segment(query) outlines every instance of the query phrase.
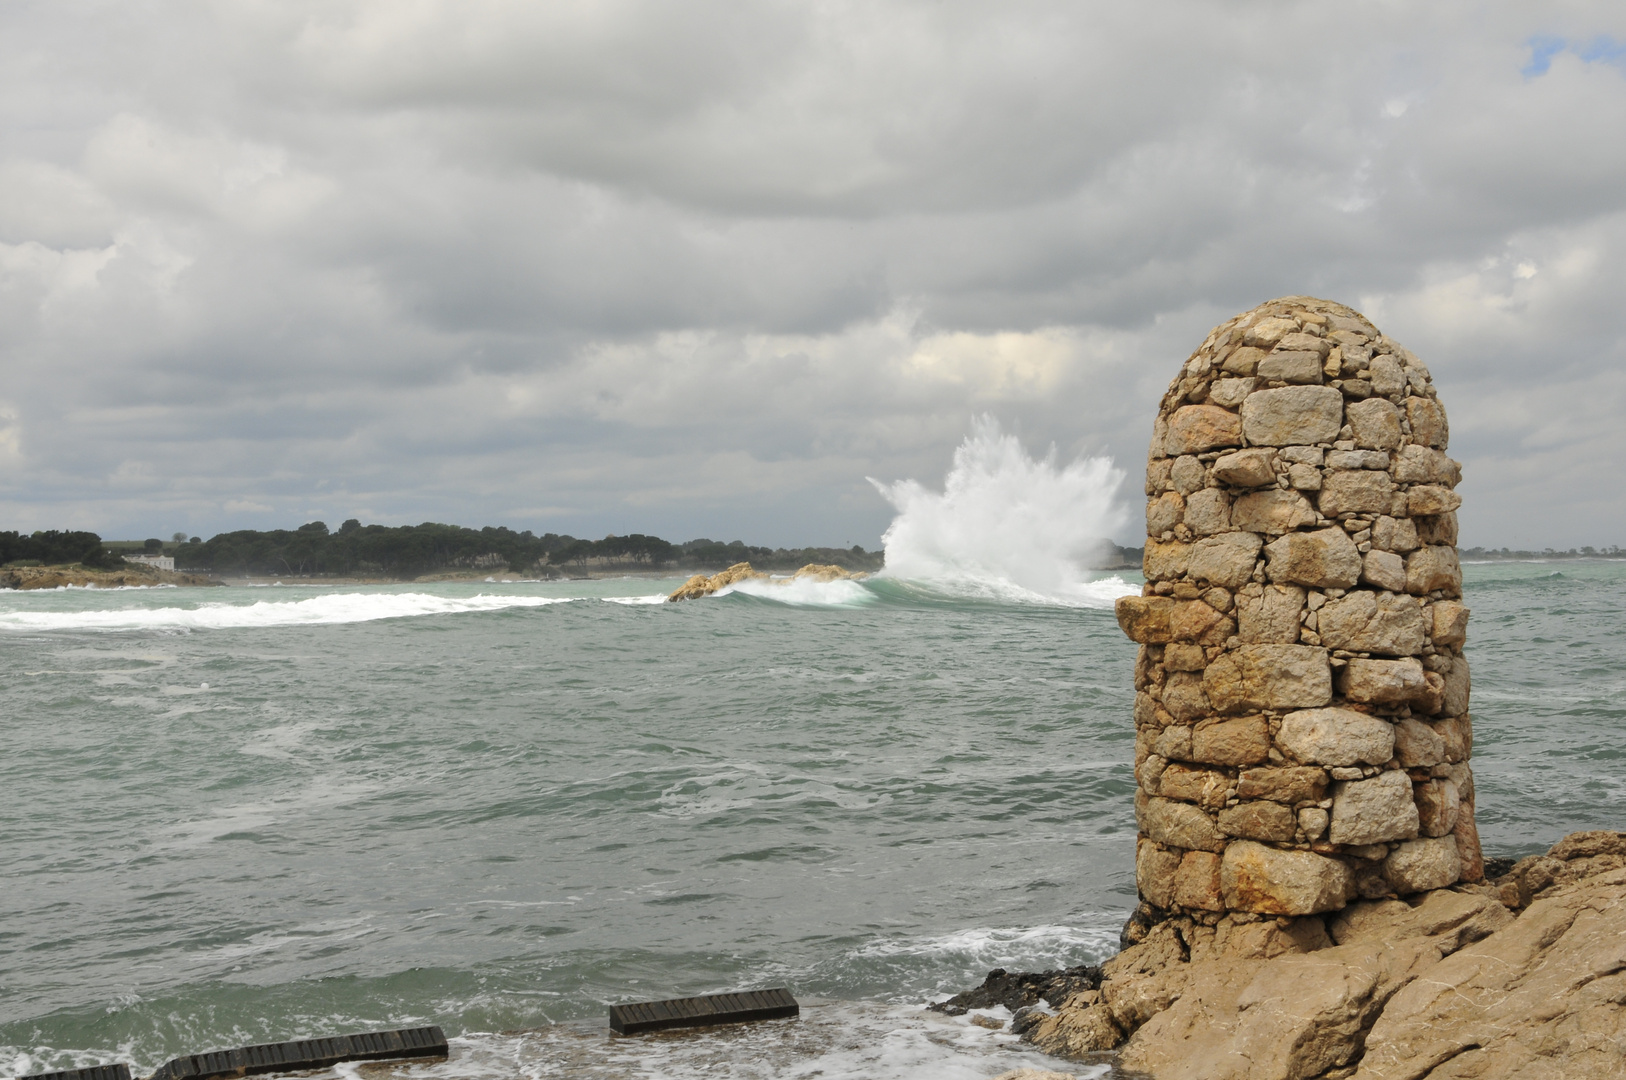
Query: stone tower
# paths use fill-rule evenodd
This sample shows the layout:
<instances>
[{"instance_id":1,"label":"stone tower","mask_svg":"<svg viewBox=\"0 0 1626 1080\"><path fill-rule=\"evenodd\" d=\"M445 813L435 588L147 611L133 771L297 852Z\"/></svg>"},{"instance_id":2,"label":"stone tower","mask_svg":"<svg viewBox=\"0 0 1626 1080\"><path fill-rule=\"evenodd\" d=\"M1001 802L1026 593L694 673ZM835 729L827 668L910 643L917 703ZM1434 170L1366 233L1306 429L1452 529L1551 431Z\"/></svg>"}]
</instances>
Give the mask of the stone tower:
<instances>
[{"instance_id":1,"label":"stone tower","mask_svg":"<svg viewBox=\"0 0 1626 1080\"><path fill-rule=\"evenodd\" d=\"M1401 895L1483 877L1470 766L1469 671L1462 654L1467 618L1456 551L1459 465L1447 456L1447 420L1424 364L1350 308L1310 297L1287 297L1263 304L1216 327L1186 362L1162 399L1148 458L1144 595L1118 601L1118 623L1140 646L1136 666L1137 885L1144 902L1165 910L1303 915L1339 909L1352 899Z\"/></svg>"}]
</instances>

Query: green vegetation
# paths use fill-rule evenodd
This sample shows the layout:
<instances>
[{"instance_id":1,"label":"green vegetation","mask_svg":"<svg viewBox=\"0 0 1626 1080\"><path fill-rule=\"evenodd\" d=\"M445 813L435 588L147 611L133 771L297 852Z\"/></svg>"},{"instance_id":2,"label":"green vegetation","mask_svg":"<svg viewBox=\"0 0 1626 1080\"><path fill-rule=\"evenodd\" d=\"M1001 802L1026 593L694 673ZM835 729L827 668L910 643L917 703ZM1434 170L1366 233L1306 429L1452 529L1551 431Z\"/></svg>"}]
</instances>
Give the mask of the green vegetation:
<instances>
[{"instance_id":1,"label":"green vegetation","mask_svg":"<svg viewBox=\"0 0 1626 1080\"><path fill-rule=\"evenodd\" d=\"M92 568L105 568L118 563L119 559L105 548L99 535L89 532L48 530L25 535L15 531L0 532L0 564L47 565L78 563Z\"/></svg>"},{"instance_id":2,"label":"green vegetation","mask_svg":"<svg viewBox=\"0 0 1626 1080\"><path fill-rule=\"evenodd\" d=\"M436 523L397 527L363 525L351 518L335 532L319 520L292 530L241 530L179 544L158 542L158 546L175 557L177 568L227 574L310 576L371 576L406 579L433 572L463 570L502 570L537 576L570 576L598 572L662 569L720 569L739 561L750 561L760 569L794 569L811 562L831 563L855 570L875 570L882 565L882 554L861 549L771 549L702 539L679 544L640 534L588 540L552 533L515 532L503 526L477 530ZM150 540L132 549L156 550Z\"/></svg>"}]
</instances>

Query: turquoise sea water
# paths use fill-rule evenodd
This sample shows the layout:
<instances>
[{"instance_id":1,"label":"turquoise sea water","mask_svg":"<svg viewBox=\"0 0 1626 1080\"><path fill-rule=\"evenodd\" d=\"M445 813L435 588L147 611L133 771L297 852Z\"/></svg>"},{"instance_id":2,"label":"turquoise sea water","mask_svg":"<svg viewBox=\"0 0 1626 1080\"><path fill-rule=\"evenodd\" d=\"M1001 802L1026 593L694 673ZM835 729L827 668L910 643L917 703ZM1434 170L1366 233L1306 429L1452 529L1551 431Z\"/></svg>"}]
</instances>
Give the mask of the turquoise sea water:
<instances>
[{"instance_id":1,"label":"turquoise sea water","mask_svg":"<svg viewBox=\"0 0 1626 1080\"><path fill-rule=\"evenodd\" d=\"M1100 592L1093 607L961 598L897 580L729 595L681 604L642 603L673 583L632 581L0 593L0 1075L120 1059L147 1070L171 1056L215 1047L410 1023L439 1023L459 1039L442 1076L984 1076L1043 1059L965 1022L920 1016L918 1003L977 982L988 968L1068 965L1109 956L1133 899L1132 654ZM1480 828L1490 853L1522 855L1578 828L1622 826L1626 563L1565 563L1467 566ZM814 1004L804 1022L675 1039L611 1040L602 1027L606 1003L783 984Z\"/></svg>"}]
</instances>

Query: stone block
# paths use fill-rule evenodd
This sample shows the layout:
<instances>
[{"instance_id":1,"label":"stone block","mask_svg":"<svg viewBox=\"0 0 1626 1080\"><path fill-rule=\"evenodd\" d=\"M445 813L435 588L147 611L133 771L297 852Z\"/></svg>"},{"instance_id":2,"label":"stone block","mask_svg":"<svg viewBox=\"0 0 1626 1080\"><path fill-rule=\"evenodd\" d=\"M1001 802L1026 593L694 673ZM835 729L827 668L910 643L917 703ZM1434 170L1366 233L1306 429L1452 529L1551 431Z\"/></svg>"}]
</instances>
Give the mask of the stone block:
<instances>
[{"instance_id":1,"label":"stone block","mask_svg":"<svg viewBox=\"0 0 1626 1080\"><path fill-rule=\"evenodd\" d=\"M1340 675L1339 682L1341 693L1352 702L1383 705L1405 705L1422 698L1428 691L1422 665L1415 659L1391 660L1357 659L1348 660Z\"/></svg>"},{"instance_id":2,"label":"stone block","mask_svg":"<svg viewBox=\"0 0 1626 1080\"><path fill-rule=\"evenodd\" d=\"M1305 839L1313 843L1325 834L1330 821L1330 816L1327 811L1318 807L1305 807L1298 810L1296 814L1299 827L1304 833Z\"/></svg>"},{"instance_id":3,"label":"stone block","mask_svg":"<svg viewBox=\"0 0 1626 1080\"><path fill-rule=\"evenodd\" d=\"M1205 487L1207 479L1207 470L1198 458L1189 454L1178 457L1171 466L1170 481L1175 490L1185 497Z\"/></svg>"},{"instance_id":4,"label":"stone block","mask_svg":"<svg viewBox=\"0 0 1626 1080\"><path fill-rule=\"evenodd\" d=\"M1225 850L1221 866L1222 892L1227 909L1288 916L1306 915L1341 909L1354 894L1353 875L1343 862L1308 852L1279 850L1252 841L1240 840L1229 845Z\"/></svg>"},{"instance_id":5,"label":"stone block","mask_svg":"<svg viewBox=\"0 0 1626 1080\"><path fill-rule=\"evenodd\" d=\"M1393 592L1405 592L1405 559L1400 555L1375 547L1364 556L1361 580L1378 588Z\"/></svg>"},{"instance_id":6,"label":"stone block","mask_svg":"<svg viewBox=\"0 0 1626 1080\"><path fill-rule=\"evenodd\" d=\"M1222 483L1236 487L1248 488L1274 484L1276 479L1274 464L1274 455L1271 450L1261 448L1238 451L1220 456L1214 463L1212 469L1214 478Z\"/></svg>"},{"instance_id":7,"label":"stone block","mask_svg":"<svg viewBox=\"0 0 1626 1080\"><path fill-rule=\"evenodd\" d=\"M1241 445L1241 419L1238 414L1216 405L1187 405L1176 410L1169 419L1166 452L1172 456L1198 453L1217 448Z\"/></svg>"},{"instance_id":8,"label":"stone block","mask_svg":"<svg viewBox=\"0 0 1626 1080\"><path fill-rule=\"evenodd\" d=\"M1439 714L1448 717L1463 717L1469 713L1471 682L1468 662L1463 656L1451 657L1449 670L1441 672L1444 682L1443 692Z\"/></svg>"},{"instance_id":9,"label":"stone block","mask_svg":"<svg viewBox=\"0 0 1626 1080\"><path fill-rule=\"evenodd\" d=\"M1326 467L1330 469L1349 470L1388 470L1390 466L1390 454L1386 451L1363 449L1346 451L1332 451L1326 455Z\"/></svg>"},{"instance_id":10,"label":"stone block","mask_svg":"<svg viewBox=\"0 0 1626 1080\"><path fill-rule=\"evenodd\" d=\"M1311 532L1289 533L1263 548L1268 561L1267 574L1274 583L1296 584L1319 588L1351 588L1358 582L1363 566L1361 555L1355 544L1342 528L1327 528Z\"/></svg>"},{"instance_id":11,"label":"stone block","mask_svg":"<svg viewBox=\"0 0 1626 1080\"><path fill-rule=\"evenodd\" d=\"M1318 500L1318 506L1323 516L1332 517L1345 513L1380 514L1390 508L1393 491L1393 484L1387 472L1363 471L1330 471L1324 479Z\"/></svg>"},{"instance_id":12,"label":"stone block","mask_svg":"<svg viewBox=\"0 0 1626 1080\"><path fill-rule=\"evenodd\" d=\"M1217 821L1220 831L1234 838L1281 843L1293 843L1298 824L1296 813L1289 807L1273 801L1244 801L1219 812Z\"/></svg>"},{"instance_id":13,"label":"stone block","mask_svg":"<svg viewBox=\"0 0 1626 1080\"><path fill-rule=\"evenodd\" d=\"M1418 839L1399 844L1383 862L1383 876L1397 893L1403 895L1447 887L1460 879L1462 867L1457 843L1452 836L1437 838Z\"/></svg>"},{"instance_id":14,"label":"stone block","mask_svg":"<svg viewBox=\"0 0 1626 1080\"><path fill-rule=\"evenodd\" d=\"M1323 386L1291 386L1258 391L1245 398L1241 409L1242 433L1249 444L1256 446L1283 446L1326 443L1335 440L1343 422L1343 396L1337 389Z\"/></svg>"},{"instance_id":15,"label":"stone block","mask_svg":"<svg viewBox=\"0 0 1626 1080\"><path fill-rule=\"evenodd\" d=\"M1323 477L1320 469L1314 466L1306 464L1292 464L1289 468L1289 484L1293 489L1301 491L1319 491L1323 484Z\"/></svg>"},{"instance_id":16,"label":"stone block","mask_svg":"<svg viewBox=\"0 0 1626 1080\"><path fill-rule=\"evenodd\" d=\"M1414 439L1431 447L1441 449L1447 448L1449 436L1447 420L1443 409L1436 400L1409 396L1406 400L1406 411Z\"/></svg>"},{"instance_id":17,"label":"stone block","mask_svg":"<svg viewBox=\"0 0 1626 1080\"><path fill-rule=\"evenodd\" d=\"M1460 807L1459 793L1454 782L1447 778L1436 778L1414 786L1414 798L1419 812L1419 833L1425 837L1443 837L1451 834L1456 824Z\"/></svg>"},{"instance_id":18,"label":"stone block","mask_svg":"<svg viewBox=\"0 0 1626 1080\"><path fill-rule=\"evenodd\" d=\"M1175 875L1181 862L1181 854L1163 850L1147 839L1143 838L1138 840L1135 869L1136 884L1141 897L1154 906L1165 909L1172 906Z\"/></svg>"},{"instance_id":19,"label":"stone block","mask_svg":"<svg viewBox=\"0 0 1626 1080\"><path fill-rule=\"evenodd\" d=\"M1397 395L1405 389L1406 383L1405 375L1400 363L1391 356L1380 355L1372 358L1369 368L1371 382L1374 393L1385 397Z\"/></svg>"},{"instance_id":20,"label":"stone block","mask_svg":"<svg viewBox=\"0 0 1626 1080\"><path fill-rule=\"evenodd\" d=\"M1425 620L1420 606L1410 596L1379 596L1369 591L1361 590L1327 602L1317 613L1317 626L1324 645L1330 648L1397 656L1420 655L1425 641Z\"/></svg>"},{"instance_id":21,"label":"stone block","mask_svg":"<svg viewBox=\"0 0 1626 1080\"><path fill-rule=\"evenodd\" d=\"M1208 810L1217 810L1225 806L1230 780L1226 774L1215 770L1180 764L1170 764L1162 771L1156 793L1165 799L1175 799L1196 804Z\"/></svg>"},{"instance_id":22,"label":"stone block","mask_svg":"<svg viewBox=\"0 0 1626 1080\"><path fill-rule=\"evenodd\" d=\"M1184 522L1197 536L1208 536L1226 531L1230 526L1230 497L1220 489L1206 488L1193 494L1187 500L1184 513Z\"/></svg>"},{"instance_id":23,"label":"stone block","mask_svg":"<svg viewBox=\"0 0 1626 1080\"><path fill-rule=\"evenodd\" d=\"M1403 771L1389 770L1369 780L1341 781L1335 784L1328 840L1339 845L1367 845L1416 837L1419 829L1419 816L1409 777Z\"/></svg>"},{"instance_id":24,"label":"stone block","mask_svg":"<svg viewBox=\"0 0 1626 1080\"><path fill-rule=\"evenodd\" d=\"M1202 851L1189 851L1183 856L1174 877L1173 901L1175 905L1189 910L1224 911L1220 877L1221 858L1218 854Z\"/></svg>"},{"instance_id":25,"label":"stone block","mask_svg":"<svg viewBox=\"0 0 1626 1080\"><path fill-rule=\"evenodd\" d=\"M1456 843L1461 867L1461 881L1478 882L1484 880L1484 862L1471 801L1464 801L1461 805L1456 826L1453 830L1453 837Z\"/></svg>"},{"instance_id":26,"label":"stone block","mask_svg":"<svg viewBox=\"0 0 1626 1080\"><path fill-rule=\"evenodd\" d=\"M1453 548L1441 545L1435 545L1421 548L1407 556L1407 591L1419 595L1439 590L1453 596L1459 595L1461 586L1461 572L1457 554Z\"/></svg>"},{"instance_id":27,"label":"stone block","mask_svg":"<svg viewBox=\"0 0 1626 1080\"><path fill-rule=\"evenodd\" d=\"M1323 800L1327 795L1329 780L1325 769L1309 766L1279 766L1245 769L1239 775L1237 793L1238 799L1267 799L1290 806L1302 802Z\"/></svg>"},{"instance_id":28,"label":"stone block","mask_svg":"<svg viewBox=\"0 0 1626 1080\"><path fill-rule=\"evenodd\" d=\"M1460 507L1462 501L1460 496L1446 487L1435 485L1419 485L1411 488L1407 495L1408 512L1414 517L1433 516L1453 512Z\"/></svg>"},{"instance_id":29,"label":"stone block","mask_svg":"<svg viewBox=\"0 0 1626 1080\"><path fill-rule=\"evenodd\" d=\"M1446 762L1445 740L1439 735L1433 726L1414 718L1405 718L1394 726L1394 756L1402 768L1426 768Z\"/></svg>"},{"instance_id":30,"label":"stone block","mask_svg":"<svg viewBox=\"0 0 1626 1080\"><path fill-rule=\"evenodd\" d=\"M1205 650L1196 644L1172 643L1165 647L1163 661L1164 670L1175 672L1199 672L1206 666L1207 660Z\"/></svg>"},{"instance_id":31,"label":"stone block","mask_svg":"<svg viewBox=\"0 0 1626 1080\"><path fill-rule=\"evenodd\" d=\"M1146 511L1146 528L1149 537L1156 537L1182 523L1184 518L1184 497L1177 492L1168 491L1148 500Z\"/></svg>"},{"instance_id":32,"label":"stone block","mask_svg":"<svg viewBox=\"0 0 1626 1080\"><path fill-rule=\"evenodd\" d=\"M1239 376L1253 376L1259 362L1267 354L1263 349L1250 346L1244 346L1234 350L1226 357L1221 369L1228 374Z\"/></svg>"},{"instance_id":33,"label":"stone block","mask_svg":"<svg viewBox=\"0 0 1626 1080\"><path fill-rule=\"evenodd\" d=\"M1221 851L1227 842L1208 815L1194 805L1163 798L1153 797L1146 800L1145 809L1140 811L1140 828L1149 838L1163 845L1190 850Z\"/></svg>"},{"instance_id":34,"label":"stone block","mask_svg":"<svg viewBox=\"0 0 1626 1080\"><path fill-rule=\"evenodd\" d=\"M1205 644L1222 644L1234 630L1234 621L1200 600L1183 601L1161 596L1130 596L1119 598L1115 603L1115 613L1121 629L1130 639L1143 644L1167 644L1173 642L1195 642Z\"/></svg>"},{"instance_id":35,"label":"stone block","mask_svg":"<svg viewBox=\"0 0 1626 1080\"><path fill-rule=\"evenodd\" d=\"M1277 355L1287 352L1310 352L1315 354L1319 360L1327 357L1332 346L1331 342L1322 337L1307 332L1290 332L1278 341L1273 351Z\"/></svg>"},{"instance_id":36,"label":"stone block","mask_svg":"<svg viewBox=\"0 0 1626 1080\"><path fill-rule=\"evenodd\" d=\"M1471 718L1465 715L1427 722L1430 729L1440 738L1442 745L1442 762L1450 764L1455 764L1467 761L1471 757L1472 745L1472 729Z\"/></svg>"},{"instance_id":37,"label":"stone block","mask_svg":"<svg viewBox=\"0 0 1626 1080\"><path fill-rule=\"evenodd\" d=\"M1431 605L1432 641L1437 646L1456 648L1465 644L1467 624L1470 610L1460 603L1453 601L1441 601Z\"/></svg>"},{"instance_id":38,"label":"stone block","mask_svg":"<svg viewBox=\"0 0 1626 1080\"><path fill-rule=\"evenodd\" d=\"M1146 543L1143 556L1143 575L1150 581L1175 580L1185 576L1189 563L1191 544L1178 541L1160 542L1149 537Z\"/></svg>"},{"instance_id":39,"label":"stone block","mask_svg":"<svg viewBox=\"0 0 1626 1080\"><path fill-rule=\"evenodd\" d=\"M1326 650L1308 646L1280 644L1241 645L1219 657L1204 672L1204 689L1213 707L1221 712L1255 709L1310 708L1328 704L1331 699L1331 673Z\"/></svg>"},{"instance_id":40,"label":"stone block","mask_svg":"<svg viewBox=\"0 0 1626 1080\"><path fill-rule=\"evenodd\" d=\"M1291 351L1277 350L1268 355L1257 364L1256 372L1259 378L1265 380L1277 380L1294 384L1320 384L1323 378L1323 358L1319 352Z\"/></svg>"},{"instance_id":41,"label":"stone block","mask_svg":"<svg viewBox=\"0 0 1626 1080\"><path fill-rule=\"evenodd\" d=\"M1157 714L1160 708L1156 700L1148 693L1143 691L1136 694L1134 709L1134 720L1138 728L1162 726L1157 722Z\"/></svg>"},{"instance_id":42,"label":"stone block","mask_svg":"<svg viewBox=\"0 0 1626 1080\"><path fill-rule=\"evenodd\" d=\"M1268 349L1272 348L1285 336L1299 331L1299 326L1296 320L1289 318L1276 316L1263 319L1246 329L1243 339L1245 345Z\"/></svg>"},{"instance_id":43,"label":"stone block","mask_svg":"<svg viewBox=\"0 0 1626 1080\"><path fill-rule=\"evenodd\" d=\"M1238 598L1238 623L1240 640L1244 643L1270 643L1293 644L1299 642L1300 616L1306 604L1306 590L1297 586L1272 584L1264 587L1261 593Z\"/></svg>"},{"instance_id":44,"label":"stone block","mask_svg":"<svg viewBox=\"0 0 1626 1080\"><path fill-rule=\"evenodd\" d=\"M1419 518L1414 521L1419 543L1425 545L1435 544L1453 546L1458 542L1458 526L1455 512Z\"/></svg>"},{"instance_id":45,"label":"stone block","mask_svg":"<svg viewBox=\"0 0 1626 1080\"><path fill-rule=\"evenodd\" d=\"M1212 403L1230 409L1238 408L1247 395L1255 389L1257 380L1252 378L1222 378L1215 381L1209 389L1208 400Z\"/></svg>"},{"instance_id":46,"label":"stone block","mask_svg":"<svg viewBox=\"0 0 1626 1080\"><path fill-rule=\"evenodd\" d=\"M1252 532L1230 532L1205 538L1193 545L1186 571L1190 577L1229 589L1239 588L1251 579L1262 544L1262 538Z\"/></svg>"},{"instance_id":47,"label":"stone block","mask_svg":"<svg viewBox=\"0 0 1626 1080\"><path fill-rule=\"evenodd\" d=\"M1279 535L1316 522L1317 518L1315 510L1305 498L1296 491L1271 489L1239 496L1232 507L1231 522L1236 528L1259 534Z\"/></svg>"},{"instance_id":48,"label":"stone block","mask_svg":"<svg viewBox=\"0 0 1626 1080\"><path fill-rule=\"evenodd\" d=\"M1159 457L1152 457L1148 462L1145 486L1145 492L1149 497L1163 492L1168 487L1172 466L1172 462L1165 458ZM1161 454L1162 442L1157 442L1157 453Z\"/></svg>"},{"instance_id":49,"label":"stone block","mask_svg":"<svg viewBox=\"0 0 1626 1080\"><path fill-rule=\"evenodd\" d=\"M1171 726L1162 730L1158 735L1152 747L1152 752L1171 761L1190 761L1192 757L1192 729L1188 726Z\"/></svg>"},{"instance_id":50,"label":"stone block","mask_svg":"<svg viewBox=\"0 0 1626 1080\"><path fill-rule=\"evenodd\" d=\"M1208 700L1203 691L1201 675L1190 672L1172 672L1167 677L1162 694L1162 704L1176 722L1188 724L1207 715L1211 712Z\"/></svg>"},{"instance_id":51,"label":"stone block","mask_svg":"<svg viewBox=\"0 0 1626 1080\"><path fill-rule=\"evenodd\" d=\"M1191 760L1205 763L1229 766L1243 766L1259 764L1267 759L1271 743L1268 723L1263 716L1251 716L1227 720L1212 720L1197 725L1193 730Z\"/></svg>"},{"instance_id":52,"label":"stone block","mask_svg":"<svg viewBox=\"0 0 1626 1080\"><path fill-rule=\"evenodd\" d=\"M1395 726L1386 720L1347 708L1330 707L1303 710L1290 713L1283 717L1276 738L1276 743L1286 755L1303 764L1333 767L1348 767L1360 764L1381 765L1394 756Z\"/></svg>"},{"instance_id":53,"label":"stone block","mask_svg":"<svg viewBox=\"0 0 1626 1080\"><path fill-rule=\"evenodd\" d=\"M1415 523L1407 518L1398 519L1385 515L1377 518L1373 525L1372 545L1375 549L1402 554L1416 550L1420 546Z\"/></svg>"},{"instance_id":54,"label":"stone block","mask_svg":"<svg viewBox=\"0 0 1626 1080\"><path fill-rule=\"evenodd\" d=\"M1441 452L1415 443L1401 448L1393 466L1394 478L1397 483L1424 484L1435 484L1453 487L1461 481L1461 465Z\"/></svg>"},{"instance_id":55,"label":"stone block","mask_svg":"<svg viewBox=\"0 0 1626 1080\"><path fill-rule=\"evenodd\" d=\"M1391 450L1399 447L1401 438L1400 411L1390 402L1380 397L1350 403L1346 408L1346 415L1358 447L1376 450Z\"/></svg>"}]
</instances>

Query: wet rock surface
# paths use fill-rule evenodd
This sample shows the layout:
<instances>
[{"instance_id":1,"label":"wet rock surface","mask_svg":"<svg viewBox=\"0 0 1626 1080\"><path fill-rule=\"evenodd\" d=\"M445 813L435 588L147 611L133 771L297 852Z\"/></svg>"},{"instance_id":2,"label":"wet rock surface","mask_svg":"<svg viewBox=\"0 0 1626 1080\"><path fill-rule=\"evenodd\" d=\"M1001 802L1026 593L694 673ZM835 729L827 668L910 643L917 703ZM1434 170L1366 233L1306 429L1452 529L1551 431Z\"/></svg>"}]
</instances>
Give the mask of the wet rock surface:
<instances>
[{"instance_id":1,"label":"wet rock surface","mask_svg":"<svg viewBox=\"0 0 1626 1080\"><path fill-rule=\"evenodd\" d=\"M1057 1007L1077 992L1098 989L1101 978L1101 967L1081 964L1071 968L1041 972L1009 972L1002 968L990 971L981 985L944 1001L928 1006L931 1010L957 1016L975 1009L985 1009L1002 1006L1015 1013L1024 1008L1045 1002Z\"/></svg>"}]
</instances>

